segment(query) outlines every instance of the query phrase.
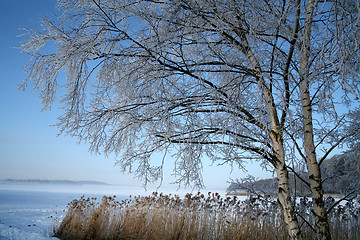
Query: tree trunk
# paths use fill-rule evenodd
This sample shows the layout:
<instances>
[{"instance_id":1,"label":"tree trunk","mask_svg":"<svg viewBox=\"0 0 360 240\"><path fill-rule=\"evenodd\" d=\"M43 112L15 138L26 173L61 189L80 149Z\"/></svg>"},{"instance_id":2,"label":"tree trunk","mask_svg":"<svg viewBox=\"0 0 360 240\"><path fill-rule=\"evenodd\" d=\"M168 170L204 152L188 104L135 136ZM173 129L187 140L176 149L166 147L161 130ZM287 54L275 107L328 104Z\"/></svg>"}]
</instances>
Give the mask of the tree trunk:
<instances>
[{"instance_id":1,"label":"tree trunk","mask_svg":"<svg viewBox=\"0 0 360 240\"><path fill-rule=\"evenodd\" d=\"M305 147L307 168L308 170L311 189L313 202L315 219L316 223L315 223L318 235L318 239L325 240L330 240L331 238L328 221L327 219L327 215L323 200L323 190L322 185L321 174L319 166L317 160L315 150L313 129L312 120L312 110L310 101L310 97L309 90L305 79L301 84L301 93L303 112L304 138L304 143Z\"/></svg>"},{"instance_id":2,"label":"tree trunk","mask_svg":"<svg viewBox=\"0 0 360 240\"><path fill-rule=\"evenodd\" d=\"M293 240L298 239L302 239L300 230L298 222L294 211L294 207L291 198L289 184L289 178L287 169L285 165L286 164L279 164L279 165L276 169L277 176L279 188L278 191L278 200L280 204L284 218L284 220L287 226L287 230L289 237Z\"/></svg>"},{"instance_id":3,"label":"tree trunk","mask_svg":"<svg viewBox=\"0 0 360 240\"><path fill-rule=\"evenodd\" d=\"M270 136L273 146L274 156L274 160L272 163L275 169L276 169L279 187L278 198L282 211L290 240L297 240L302 239L299 225L295 213L291 198L288 172L285 163L285 155L283 137L283 132L277 113L276 105L273 97L271 88L268 87L263 77L260 64L251 50L250 46L244 34L239 32L239 35L242 39L242 44L241 49L248 58L253 67L255 74L256 72L257 81L259 88L262 92L269 114L270 123L271 127Z\"/></svg>"},{"instance_id":4,"label":"tree trunk","mask_svg":"<svg viewBox=\"0 0 360 240\"><path fill-rule=\"evenodd\" d=\"M303 35L303 42L301 50L300 73L300 90L302 107L303 117L304 144L306 156L306 162L308 171L313 202L313 212L315 216L315 226L317 231L318 239L325 240L330 240L331 238L327 215L323 200L323 192L320 169L317 160L315 150L312 111L310 92L310 88L309 77L308 79L310 64L309 66L310 46L311 26L313 19L313 12L315 8L315 0L308 0L307 5L306 19L305 19Z\"/></svg>"},{"instance_id":5,"label":"tree trunk","mask_svg":"<svg viewBox=\"0 0 360 240\"><path fill-rule=\"evenodd\" d=\"M293 204L291 200L291 195L289 181L289 176L288 171L285 164L285 154L282 139L279 134L277 137L281 139L273 139L273 146L276 160L278 160L273 164L276 170L278 182L278 200L280 204L284 218L284 220L287 226L287 230L289 237L293 240L297 239L302 239L300 229L295 213Z\"/></svg>"}]
</instances>

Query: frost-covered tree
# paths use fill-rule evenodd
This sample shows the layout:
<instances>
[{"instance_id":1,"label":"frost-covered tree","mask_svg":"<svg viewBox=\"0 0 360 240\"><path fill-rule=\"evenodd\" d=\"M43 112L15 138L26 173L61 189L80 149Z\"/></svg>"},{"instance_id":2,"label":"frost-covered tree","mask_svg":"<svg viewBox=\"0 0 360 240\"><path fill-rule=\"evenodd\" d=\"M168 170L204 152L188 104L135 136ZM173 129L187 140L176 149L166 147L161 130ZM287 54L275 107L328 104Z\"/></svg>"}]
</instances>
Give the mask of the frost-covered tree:
<instances>
[{"instance_id":1,"label":"frost-covered tree","mask_svg":"<svg viewBox=\"0 0 360 240\"><path fill-rule=\"evenodd\" d=\"M58 0L59 17L41 19L41 29L28 31L29 39L20 48L33 56L28 68L29 76L24 86L31 81L39 94L46 110L51 107L57 96L64 107L58 125L63 133L69 134L89 143L92 151L118 154L118 163L125 171L134 168L136 175L147 183L161 179L165 157L156 162L150 157L157 152L167 152L171 149L174 154L174 173L180 183L202 186L201 173L203 157L208 157L215 162L237 165L241 168L244 162L255 159L275 170L279 184L278 196L290 238L299 239L301 234L290 196L288 174L292 161L297 160L306 164L314 205L314 215L319 238L330 239L329 227L323 201L320 168L322 162L346 137L340 130L345 119L336 111L340 104L350 104L353 99L359 96L359 1L273 0L242 1L221 0L132 1L128 0Z\"/></svg>"},{"instance_id":2,"label":"frost-covered tree","mask_svg":"<svg viewBox=\"0 0 360 240\"><path fill-rule=\"evenodd\" d=\"M356 108L354 111L350 111L348 115L349 121L349 123L345 129L346 130L346 134L348 137L346 140L348 145L349 151L346 152L347 155L354 155L350 157L358 160L359 161L360 151L360 108Z\"/></svg>"},{"instance_id":3,"label":"frost-covered tree","mask_svg":"<svg viewBox=\"0 0 360 240\"><path fill-rule=\"evenodd\" d=\"M323 164L321 169L323 178L324 188L325 191L331 193L337 193L343 195L347 199L352 199L357 196L360 192L360 167L359 154L351 150L341 155L336 155L331 158L326 160Z\"/></svg>"},{"instance_id":4,"label":"frost-covered tree","mask_svg":"<svg viewBox=\"0 0 360 240\"><path fill-rule=\"evenodd\" d=\"M346 141L348 146L348 150L343 154L343 162L344 160L343 166L344 166L343 170L347 170L347 173L340 175L340 183L337 184L345 183L345 186L341 186L341 190L344 195L351 195L356 196L360 194L360 108L356 108L354 111L350 111L348 115L349 117L349 123L345 129L347 137ZM338 169L338 172L341 172L339 164L336 168Z\"/></svg>"}]
</instances>

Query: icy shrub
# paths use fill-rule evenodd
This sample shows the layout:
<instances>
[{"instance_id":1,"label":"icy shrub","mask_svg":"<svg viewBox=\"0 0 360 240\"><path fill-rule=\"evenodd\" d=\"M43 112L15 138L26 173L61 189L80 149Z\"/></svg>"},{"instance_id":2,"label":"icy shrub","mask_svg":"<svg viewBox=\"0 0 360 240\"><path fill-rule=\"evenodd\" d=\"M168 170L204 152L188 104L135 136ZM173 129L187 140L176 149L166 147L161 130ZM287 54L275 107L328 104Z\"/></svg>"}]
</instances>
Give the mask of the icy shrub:
<instances>
[{"instance_id":1,"label":"icy shrub","mask_svg":"<svg viewBox=\"0 0 360 240\"><path fill-rule=\"evenodd\" d=\"M195 195L187 194L183 200L178 196L154 193L150 196L134 197L127 200L117 201L115 197L103 197L99 204L95 198L89 199L82 198L73 201L69 204L67 213L55 235L61 239L198 239L287 239L285 226L283 222L280 208L277 202L269 198L251 197L244 201L239 201L235 197L222 199L218 193L208 193L207 196L199 193ZM359 203L353 203L332 209L329 215L332 233L335 239L359 239ZM296 207L299 213L302 230L305 239L315 239L316 235L312 228L314 223L310 222L312 203L304 197L298 203Z\"/></svg>"},{"instance_id":2,"label":"icy shrub","mask_svg":"<svg viewBox=\"0 0 360 240\"><path fill-rule=\"evenodd\" d=\"M341 204L336 204L335 198L329 197L324 200L325 207L328 211L328 220L330 224L330 228L332 239L337 239L341 240L348 239L360 239L360 206L359 201L347 201L345 205ZM296 210L300 224L302 228L303 235L306 236L306 239L316 239L315 231L314 227L315 223L312 211L313 207L312 201L305 197L301 197L296 205ZM335 207L333 207L335 203Z\"/></svg>"},{"instance_id":3,"label":"icy shrub","mask_svg":"<svg viewBox=\"0 0 360 240\"><path fill-rule=\"evenodd\" d=\"M103 197L100 204L94 199L87 199L83 197L70 203L68 208L68 212L55 235L62 239L253 239L280 239L285 234L278 209L275 202L260 203L258 199L250 199L246 201L238 201L236 197L223 199L216 193L209 193L207 197L202 194L192 195L188 193L183 200L178 196L166 195L155 193L151 196L130 198L129 200L117 201L115 197Z\"/></svg>"}]
</instances>

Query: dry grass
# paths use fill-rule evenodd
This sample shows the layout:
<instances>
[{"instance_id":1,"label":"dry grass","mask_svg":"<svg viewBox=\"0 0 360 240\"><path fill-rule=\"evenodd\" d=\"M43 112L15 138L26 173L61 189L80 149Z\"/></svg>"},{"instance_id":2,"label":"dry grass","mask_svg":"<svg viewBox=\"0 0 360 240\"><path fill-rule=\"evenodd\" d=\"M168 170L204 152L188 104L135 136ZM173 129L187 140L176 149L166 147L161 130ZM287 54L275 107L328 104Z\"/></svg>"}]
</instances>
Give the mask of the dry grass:
<instances>
[{"instance_id":1,"label":"dry grass","mask_svg":"<svg viewBox=\"0 0 360 240\"><path fill-rule=\"evenodd\" d=\"M206 196L201 194L193 195L187 194L184 199L176 196L153 193L153 196L129 198L129 200L117 201L115 197L103 197L100 204L94 199L87 199L83 197L70 203L68 211L55 235L61 239L191 239L287 239L284 225L281 216L280 210L276 202L257 198L251 198L245 201L237 201L236 197L223 199L217 194L210 193ZM346 224L343 220L333 225L334 239L357 239L352 225ZM302 227L306 239L315 239L315 235L306 224ZM347 231L351 236L337 236L339 232ZM302 213L307 214L304 207Z\"/></svg>"}]
</instances>

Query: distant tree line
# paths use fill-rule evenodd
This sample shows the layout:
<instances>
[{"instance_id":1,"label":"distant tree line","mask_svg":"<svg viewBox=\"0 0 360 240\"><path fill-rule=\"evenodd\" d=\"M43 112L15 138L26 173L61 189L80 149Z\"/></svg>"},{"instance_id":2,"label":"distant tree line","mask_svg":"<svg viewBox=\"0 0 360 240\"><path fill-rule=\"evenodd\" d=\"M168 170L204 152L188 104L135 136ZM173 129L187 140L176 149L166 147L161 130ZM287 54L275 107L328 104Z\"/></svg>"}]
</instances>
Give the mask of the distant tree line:
<instances>
[{"instance_id":1,"label":"distant tree line","mask_svg":"<svg viewBox=\"0 0 360 240\"><path fill-rule=\"evenodd\" d=\"M352 154L346 153L344 154L336 155L328 159L323 162L322 173L324 193L327 194L338 194L344 196L349 195L350 198L354 197L358 194L360 174L360 165L358 160ZM232 180L227 190L228 194L244 193L245 192L249 194L269 195L276 196L278 189L277 178L263 179L257 179L251 176L244 177L246 178ZM309 175L304 171L297 171L297 178L293 173L289 173L289 179L292 195L301 196L311 196L311 191L308 186L308 180L305 176Z\"/></svg>"}]
</instances>

